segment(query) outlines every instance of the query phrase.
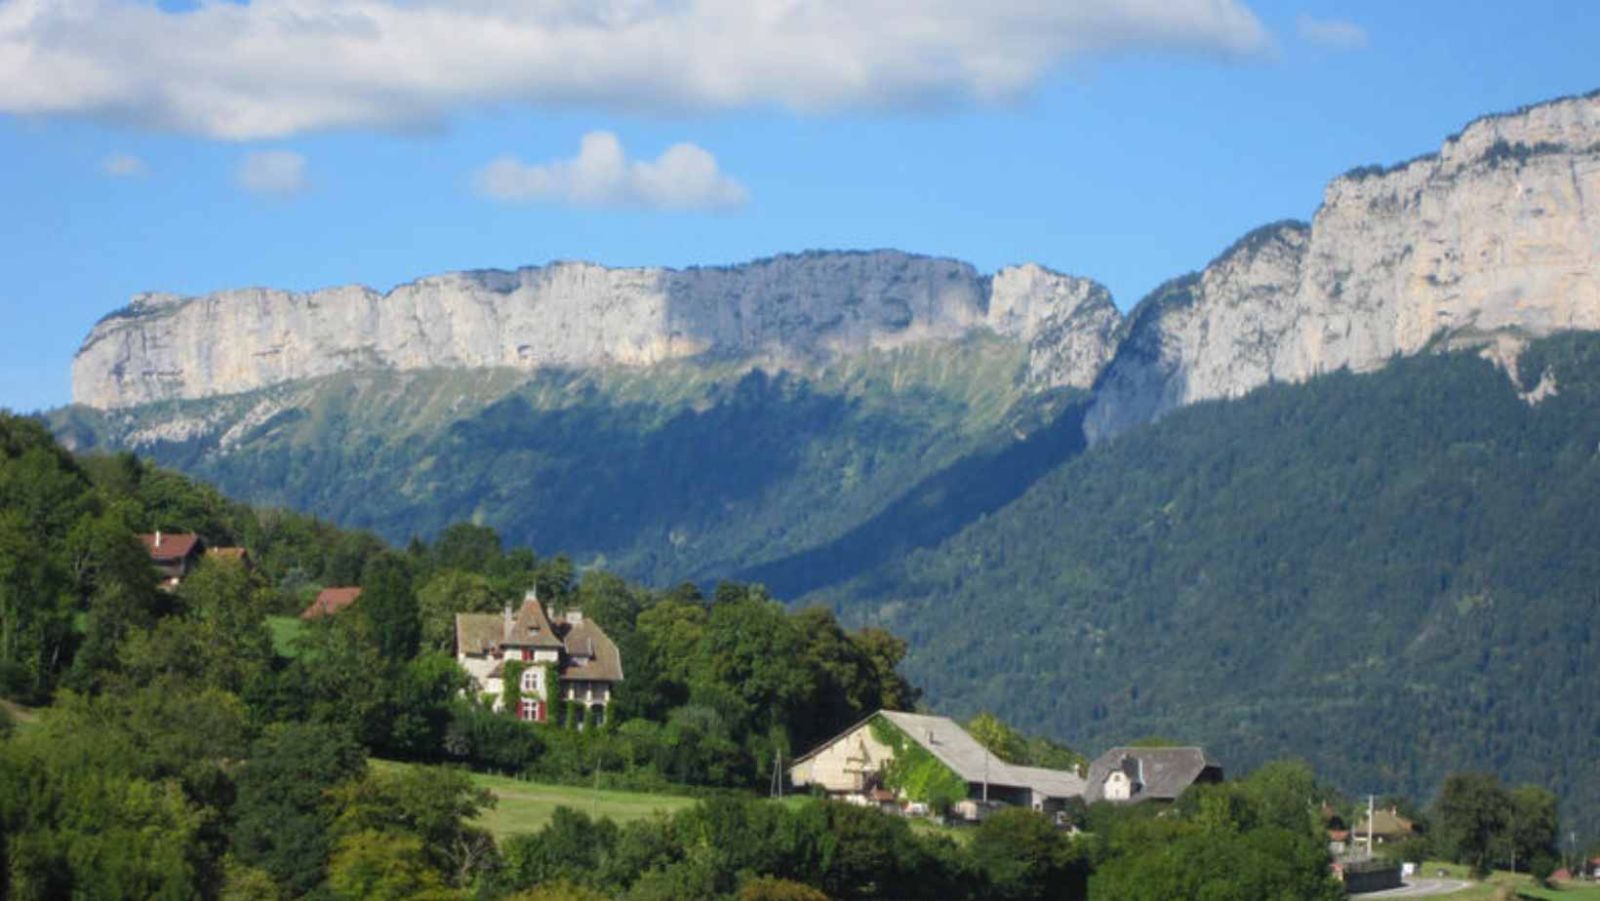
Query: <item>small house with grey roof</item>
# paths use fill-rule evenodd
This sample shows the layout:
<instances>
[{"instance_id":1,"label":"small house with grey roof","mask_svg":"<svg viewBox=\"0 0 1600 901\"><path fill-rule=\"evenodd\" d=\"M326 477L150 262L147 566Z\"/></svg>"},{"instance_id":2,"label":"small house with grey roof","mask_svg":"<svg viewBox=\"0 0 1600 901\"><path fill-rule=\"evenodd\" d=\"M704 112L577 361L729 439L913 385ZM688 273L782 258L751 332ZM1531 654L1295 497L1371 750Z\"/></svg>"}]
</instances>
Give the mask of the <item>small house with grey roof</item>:
<instances>
[{"instance_id":1,"label":"small house with grey roof","mask_svg":"<svg viewBox=\"0 0 1600 901\"><path fill-rule=\"evenodd\" d=\"M1137 803L1148 801L1174 802L1190 785L1223 781L1223 768L1199 747L1118 747L1108 751L1091 763L1088 770L1085 798L1088 802Z\"/></svg>"},{"instance_id":2,"label":"small house with grey roof","mask_svg":"<svg viewBox=\"0 0 1600 901\"><path fill-rule=\"evenodd\" d=\"M1070 799L1083 797L1085 780L1076 772L1009 764L987 749L956 722L946 717L880 710L795 760L787 771L792 785L813 786L846 803L880 806L886 793L892 794L903 804L935 804L932 798L918 796L918 790L933 782L961 787L958 796L941 798L957 815L976 819L991 805L1027 806L1050 814L1060 810ZM903 778L907 765L941 769L945 779Z\"/></svg>"},{"instance_id":3,"label":"small house with grey roof","mask_svg":"<svg viewBox=\"0 0 1600 901\"><path fill-rule=\"evenodd\" d=\"M507 663L518 663L517 709L511 711L518 719L535 722L548 722L553 701L573 702L586 709L585 721L597 721L588 715L591 711L602 718L617 684L623 680L622 662L616 645L599 626L574 609L552 618L532 591L515 611L508 605L502 613L457 613L456 618L456 647L458 664L472 677L477 693L486 697L497 712L505 709Z\"/></svg>"}]
</instances>

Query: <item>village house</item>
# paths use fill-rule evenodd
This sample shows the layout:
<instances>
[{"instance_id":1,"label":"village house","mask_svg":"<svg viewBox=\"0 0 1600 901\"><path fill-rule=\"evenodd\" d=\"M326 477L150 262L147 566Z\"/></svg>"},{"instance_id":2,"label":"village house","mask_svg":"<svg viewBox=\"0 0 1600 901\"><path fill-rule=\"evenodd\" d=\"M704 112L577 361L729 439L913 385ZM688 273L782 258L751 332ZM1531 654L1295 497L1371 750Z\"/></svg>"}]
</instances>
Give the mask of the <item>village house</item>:
<instances>
[{"instance_id":1,"label":"village house","mask_svg":"<svg viewBox=\"0 0 1600 901\"><path fill-rule=\"evenodd\" d=\"M1412 837L1415 833L1415 822L1399 814L1396 807L1392 807L1376 810L1369 819L1364 815L1354 827L1352 834L1353 841L1366 841L1369 836L1375 845L1399 841Z\"/></svg>"},{"instance_id":2,"label":"village house","mask_svg":"<svg viewBox=\"0 0 1600 901\"><path fill-rule=\"evenodd\" d=\"M322 589L313 601L300 615L300 619L308 621L335 614L352 605L362 595L362 587L330 587Z\"/></svg>"},{"instance_id":3,"label":"village house","mask_svg":"<svg viewBox=\"0 0 1600 901\"><path fill-rule=\"evenodd\" d=\"M552 619L534 593L529 593L518 611L508 606L503 613L457 613L456 618L456 646L458 662L474 681L476 691L487 698L496 711L505 710L506 687L504 680L508 669L520 671L516 693L520 699L513 715L524 721L548 722L554 700L575 703L585 710L585 722L594 717L602 719L617 684L624 680L618 648L599 626L574 609Z\"/></svg>"},{"instance_id":4,"label":"village house","mask_svg":"<svg viewBox=\"0 0 1600 901\"><path fill-rule=\"evenodd\" d=\"M1223 769L1199 747L1168 747L1148 748L1118 747L1108 751L1091 763L1088 771L1085 798L1090 803L1103 801L1122 804L1150 801L1173 802L1191 785L1222 782Z\"/></svg>"},{"instance_id":5,"label":"village house","mask_svg":"<svg viewBox=\"0 0 1600 901\"><path fill-rule=\"evenodd\" d=\"M835 798L859 805L910 809L918 799L897 796L885 782L885 768L895 758L896 750L883 740L873 723L881 719L940 762L966 784L966 797L955 801L950 812L965 819L979 819L993 805L1027 806L1045 813L1058 813L1069 800L1084 795L1084 779L1075 772L1009 764L997 757L950 718L944 717L880 710L795 760L788 770L789 779L796 787L816 786Z\"/></svg>"},{"instance_id":6,"label":"village house","mask_svg":"<svg viewBox=\"0 0 1600 901\"><path fill-rule=\"evenodd\" d=\"M149 554L151 562L160 574L159 587L169 591L175 589L181 582L199 563L205 548L204 542L199 535L191 533L165 533L159 530L151 534L142 534L138 536Z\"/></svg>"}]
</instances>

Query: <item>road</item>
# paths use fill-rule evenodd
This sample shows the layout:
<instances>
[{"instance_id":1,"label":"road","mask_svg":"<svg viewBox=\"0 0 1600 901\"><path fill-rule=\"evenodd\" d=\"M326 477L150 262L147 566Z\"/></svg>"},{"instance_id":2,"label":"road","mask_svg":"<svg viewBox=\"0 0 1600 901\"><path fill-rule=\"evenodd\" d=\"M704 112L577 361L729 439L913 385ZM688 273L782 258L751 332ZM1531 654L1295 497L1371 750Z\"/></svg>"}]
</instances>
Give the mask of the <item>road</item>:
<instances>
[{"instance_id":1,"label":"road","mask_svg":"<svg viewBox=\"0 0 1600 901\"><path fill-rule=\"evenodd\" d=\"M1378 892L1366 893L1352 897L1361 899L1376 898L1408 898L1438 896L1452 894L1468 888L1473 884L1465 880L1410 877L1401 888Z\"/></svg>"}]
</instances>

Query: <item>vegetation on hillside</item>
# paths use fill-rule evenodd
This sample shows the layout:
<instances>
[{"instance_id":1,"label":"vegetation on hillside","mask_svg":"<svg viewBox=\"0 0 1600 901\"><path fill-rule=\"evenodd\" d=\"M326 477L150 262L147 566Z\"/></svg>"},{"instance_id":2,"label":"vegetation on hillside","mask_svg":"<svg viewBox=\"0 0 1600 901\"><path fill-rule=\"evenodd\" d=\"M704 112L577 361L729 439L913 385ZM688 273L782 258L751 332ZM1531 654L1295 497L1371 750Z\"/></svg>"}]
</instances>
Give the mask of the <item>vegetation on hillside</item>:
<instances>
[{"instance_id":1,"label":"vegetation on hillside","mask_svg":"<svg viewBox=\"0 0 1600 901\"><path fill-rule=\"evenodd\" d=\"M1449 771L1483 769L1554 791L1573 822L1586 833L1600 832L1600 694L1600 558L1591 541L1600 528L1600 337L1575 333L1534 343L1521 358L1522 386L1474 354L1400 358L1376 374L1334 373L1301 386L1272 385L1239 400L1195 405L1074 458L1035 483L1020 499L947 541L820 594L852 621L881 624L910 641L908 671L942 710L995 712L1029 731L1050 733L1078 747L1104 747L1143 734L1179 735L1204 745L1234 769L1292 751L1347 790L1432 797ZM1548 373L1558 390L1536 405L1518 396Z\"/></svg>"},{"instance_id":2,"label":"vegetation on hillside","mask_svg":"<svg viewBox=\"0 0 1600 901\"><path fill-rule=\"evenodd\" d=\"M813 374L771 373L735 365L668 364L643 370L357 373L235 396L109 412L71 408L51 414L52 429L78 450L129 449L209 481L238 499L312 513L404 543L415 535L430 540L451 523L468 520L493 527L514 546L559 547L578 559L657 586L738 575L788 595L952 534L979 508L992 510L1018 494L1032 477L1082 445L1074 429L1005 453L1024 437L1043 431L1070 397L1032 394L1022 383L1023 347L995 338L853 356ZM219 423L169 440L156 437L172 421ZM822 556L776 572L757 568L810 549ZM896 508L911 485L926 488Z\"/></svg>"},{"instance_id":3,"label":"vegetation on hillside","mask_svg":"<svg viewBox=\"0 0 1600 901\"><path fill-rule=\"evenodd\" d=\"M787 805L724 792L673 813L622 824L558 807L539 831L494 835L482 825L496 797L456 765L590 784L761 786L770 752L804 746L881 707L907 707L917 693L896 671L906 645L881 629L847 632L820 607L790 613L755 587L723 582L709 599L692 586L652 593L599 571L577 578L567 559L503 549L493 529L463 524L397 552L368 535L341 532L304 517L255 511L130 457L73 459L33 422L0 415L0 522L9 530L0 562L5 692L45 705L28 729L0 728L0 863L6 897L431 898L571 897L684 898L1081 898L1091 877L1113 887L1130 878L1123 858L1150 853L1144 832L1112 826L1143 813L1105 811L1101 839L1074 838L1034 811L1014 808L990 818L963 844L874 810L815 799ZM463 692L466 676L436 642L448 595L483 607L528 584L556 606L579 606L617 638L629 672L604 727L537 726L489 711ZM1232 820L1211 822L1203 805L1170 818L1221 856L1317 843L1307 807L1298 836L1262 835L1253 781L1226 805ZM138 531L185 529L192 521L219 542L243 541L263 562L253 570L234 557L207 559L173 592L159 591ZM1309 854L1278 861L1269 874L1210 873L1207 889L1217 898L1245 898L1261 887L1309 898L1330 891L1325 858ZM325 582L359 581L365 591L353 607L305 624L282 655L267 625ZM1008 747L1071 753L1029 741L995 721L985 731ZM418 763L373 766L374 753Z\"/></svg>"}]
</instances>

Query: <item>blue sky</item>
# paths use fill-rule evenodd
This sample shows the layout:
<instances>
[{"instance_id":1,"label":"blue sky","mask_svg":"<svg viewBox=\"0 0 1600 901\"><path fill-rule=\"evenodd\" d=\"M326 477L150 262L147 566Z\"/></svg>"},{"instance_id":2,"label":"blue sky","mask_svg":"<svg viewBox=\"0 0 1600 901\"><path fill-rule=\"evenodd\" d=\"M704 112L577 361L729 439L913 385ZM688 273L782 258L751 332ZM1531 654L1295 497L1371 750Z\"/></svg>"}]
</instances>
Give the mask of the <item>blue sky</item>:
<instances>
[{"instance_id":1,"label":"blue sky","mask_svg":"<svg viewBox=\"0 0 1600 901\"><path fill-rule=\"evenodd\" d=\"M1328 179L1355 165L1399 160L1430 150L1476 115L1600 87L1600 15L1589 2L1271 2L1240 0L996 0L992 2L645 0L462 0L264 0L251 5L143 5L127 0L0 0L0 406L31 411L68 401L71 356L93 322L141 290L193 293L252 284L304 289L355 282L386 288L431 272L585 259L613 265L712 265L807 248L891 248L964 258L985 271L1026 260L1104 281L1125 309L1163 279L1200 266L1243 232L1273 219L1310 217Z\"/></svg>"}]
</instances>

